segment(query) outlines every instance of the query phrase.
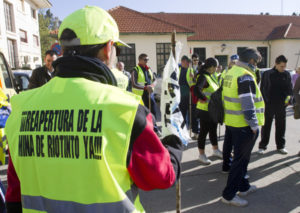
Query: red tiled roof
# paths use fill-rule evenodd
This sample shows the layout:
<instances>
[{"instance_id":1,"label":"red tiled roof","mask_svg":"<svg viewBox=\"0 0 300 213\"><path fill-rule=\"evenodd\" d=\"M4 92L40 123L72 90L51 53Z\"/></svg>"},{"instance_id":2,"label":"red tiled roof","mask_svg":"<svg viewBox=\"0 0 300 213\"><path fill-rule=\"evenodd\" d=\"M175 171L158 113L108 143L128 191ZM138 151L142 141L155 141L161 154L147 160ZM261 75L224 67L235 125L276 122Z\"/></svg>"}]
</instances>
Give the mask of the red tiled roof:
<instances>
[{"instance_id":1,"label":"red tiled roof","mask_svg":"<svg viewBox=\"0 0 300 213\"><path fill-rule=\"evenodd\" d=\"M178 25L175 23L171 23L159 18L127 8L122 6L118 6L118 7L111 9L108 11L116 21L118 25L119 29L121 33L172 33L175 29L177 33L191 33L195 32L187 27Z\"/></svg>"},{"instance_id":2,"label":"red tiled roof","mask_svg":"<svg viewBox=\"0 0 300 213\"><path fill-rule=\"evenodd\" d=\"M267 40L289 38L300 38L300 16L283 16L261 15L244 15L222 14L199 14L177 13L146 13L149 15L174 23L191 28L195 30L195 34L187 39L191 41L196 40L250 40ZM291 22L291 28L288 31L288 27Z\"/></svg>"}]
</instances>

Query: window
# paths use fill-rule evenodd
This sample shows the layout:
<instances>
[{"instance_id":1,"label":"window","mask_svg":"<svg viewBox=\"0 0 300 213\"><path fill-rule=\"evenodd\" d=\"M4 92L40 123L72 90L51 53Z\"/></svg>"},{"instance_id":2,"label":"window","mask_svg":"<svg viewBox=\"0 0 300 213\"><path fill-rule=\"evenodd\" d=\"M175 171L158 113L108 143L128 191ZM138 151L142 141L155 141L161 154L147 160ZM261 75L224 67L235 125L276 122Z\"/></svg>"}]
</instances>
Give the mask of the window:
<instances>
[{"instance_id":1,"label":"window","mask_svg":"<svg viewBox=\"0 0 300 213\"><path fill-rule=\"evenodd\" d=\"M25 12L25 7L24 0L20 0L20 10L23 12Z\"/></svg>"},{"instance_id":2,"label":"window","mask_svg":"<svg viewBox=\"0 0 300 213\"><path fill-rule=\"evenodd\" d=\"M200 61L204 62L206 58L206 48L194 48L194 53L198 54L199 58Z\"/></svg>"},{"instance_id":3,"label":"window","mask_svg":"<svg viewBox=\"0 0 300 213\"><path fill-rule=\"evenodd\" d=\"M258 68L266 68L268 65L268 47L257 47L257 49L260 53L262 57L262 60L259 64L258 62L258 66L257 64Z\"/></svg>"},{"instance_id":4,"label":"window","mask_svg":"<svg viewBox=\"0 0 300 213\"><path fill-rule=\"evenodd\" d=\"M130 72L131 72L136 65L136 57L135 48L135 44L127 44L132 48L124 47L119 47L120 49L120 53L118 57L118 61L123 62L125 66L125 68L124 69Z\"/></svg>"},{"instance_id":5,"label":"window","mask_svg":"<svg viewBox=\"0 0 300 213\"><path fill-rule=\"evenodd\" d=\"M16 68L20 67L18 65L17 48L16 45L16 41L11 39L9 39L7 40L8 46L8 51L9 59L9 63L12 68Z\"/></svg>"},{"instance_id":6,"label":"window","mask_svg":"<svg viewBox=\"0 0 300 213\"><path fill-rule=\"evenodd\" d=\"M238 47L237 50L237 54L239 55L248 47Z\"/></svg>"},{"instance_id":7,"label":"window","mask_svg":"<svg viewBox=\"0 0 300 213\"><path fill-rule=\"evenodd\" d=\"M31 14L32 18L36 19L36 10L32 8L31 9Z\"/></svg>"},{"instance_id":8,"label":"window","mask_svg":"<svg viewBox=\"0 0 300 213\"><path fill-rule=\"evenodd\" d=\"M7 2L4 1L4 10L5 18L6 30L13 32L15 32L14 23L13 8L11 4Z\"/></svg>"},{"instance_id":9,"label":"window","mask_svg":"<svg viewBox=\"0 0 300 213\"><path fill-rule=\"evenodd\" d=\"M27 32L23 30L20 29L19 31L20 31L19 35L20 33L20 41L26 43L28 42L27 36Z\"/></svg>"},{"instance_id":10,"label":"window","mask_svg":"<svg viewBox=\"0 0 300 213\"><path fill-rule=\"evenodd\" d=\"M228 56L226 55L216 55L215 58L219 61L219 65L222 65L223 68L226 68L228 65Z\"/></svg>"},{"instance_id":11,"label":"window","mask_svg":"<svg viewBox=\"0 0 300 213\"><path fill-rule=\"evenodd\" d=\"M161 76L166 63L169 58L170 53L171 49L171 43L157 43L156 46L157 65L157 75L160 76Z\"/></svg>"},{"instance_id":12,"label":"window","mask_svg":"<svg viewBox=\"0 0 300 213\"><path fill-rule=\"evenodd\" d=\"M37 35L33 35L33 45L37 47L39 46L39 39Z\"/></svg>"}]
</instances>

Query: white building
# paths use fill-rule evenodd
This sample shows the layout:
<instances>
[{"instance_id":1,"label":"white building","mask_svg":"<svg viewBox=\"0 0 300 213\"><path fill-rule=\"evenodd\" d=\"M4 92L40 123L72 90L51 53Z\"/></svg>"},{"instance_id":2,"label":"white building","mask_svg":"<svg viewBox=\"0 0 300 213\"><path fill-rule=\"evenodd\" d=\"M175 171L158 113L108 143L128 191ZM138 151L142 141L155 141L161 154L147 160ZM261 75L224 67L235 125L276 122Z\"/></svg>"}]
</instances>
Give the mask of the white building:
<instances>
[{"instance_id":1,"label":"white building","mask_svg":"<svg viewBox=\"0 0 300 213\"><path fill-rule=\"evenodd\" d=\"M29 67L32 69L42 65L41 52L39 29L38 16L38 9L45 8L49 8L53 5L47 0L0 0L0 49L8 60L11 67L14 68Z\"/></svg>"},{"instance_id":2,"label":"white building","mask_svg":"<svg viewBox=\"0 0 300 213\"><path fill-rule=\"evenodd\" d=\"M131 45L131 49L122 49L119 59L125 63L127 69L130 70L138 61L139 54L146 53L150 57L149 66L160 75L168 57L170 52L171 33L176 29L177 38L184 46L181 55L186 55L190 57L194 53L199 54L201 61L209 57L216 57L224 68L227 66L230 56L241 52L247 47L257 48L263 57L262 61L259 65L260 68L273 67L276 57L282 54L288 58L288 69L294 69L300 65L300 16L294 16L253 15L215 14L185 13L142 13L125 7L119 6L108 11L116 21L120 30L120 38Z\"/></svg>"}]
</instances>

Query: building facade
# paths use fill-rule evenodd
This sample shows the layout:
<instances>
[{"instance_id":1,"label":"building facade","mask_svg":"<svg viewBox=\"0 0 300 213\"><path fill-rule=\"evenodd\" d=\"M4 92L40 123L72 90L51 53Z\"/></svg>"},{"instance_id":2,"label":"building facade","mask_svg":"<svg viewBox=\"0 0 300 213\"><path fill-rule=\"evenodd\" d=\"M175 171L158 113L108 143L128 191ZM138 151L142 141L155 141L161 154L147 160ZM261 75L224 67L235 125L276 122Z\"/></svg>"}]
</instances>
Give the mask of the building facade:
<instances>
[{"instance_id":1,"label":"building facade","mask_svg":"<svg viewBox=\"0 0 300 213\"><path fill-rule=\"evenodd\" d=\"M45 8L51 8L51 3L47 0L0 0L0 20L5 20L0 22L0 48L3 53L8 60L10 65L14 69L25 68L33 69L37 67L42 65L41 52L39 29L38 16L38 9Z\"/></svg>"},{"instance_id":2,"label":"building facade","mask_svg":"<svg viewBox=\"0 0 300 213\"><path fill-rule=\"evenodd\" d=\"M274 66L275 58L283 53L288 59L288 69L294 69L300 65L300 16L245 15L221 14L199 14L177 13L142 13L125 7L119 6L108 11L116 21L120 30L120 38L132 46L131 50L122 49L119 60L125 62L126 68L130 71L137 62L139 54L144 53L148 54L150 59L149 63L150 67L160 75L170 53L171 33L175 30L177 34L177 41L181 42L183 46L180 56L185 55L190 57L194 53L199 54L201 61L209 57L216 57L224 68L228 65L230 56L234 54L238 54L246 48L251 47L256 48L261 53L263 60L259 65L260 69Z\"/></svg>"}]
</instances>

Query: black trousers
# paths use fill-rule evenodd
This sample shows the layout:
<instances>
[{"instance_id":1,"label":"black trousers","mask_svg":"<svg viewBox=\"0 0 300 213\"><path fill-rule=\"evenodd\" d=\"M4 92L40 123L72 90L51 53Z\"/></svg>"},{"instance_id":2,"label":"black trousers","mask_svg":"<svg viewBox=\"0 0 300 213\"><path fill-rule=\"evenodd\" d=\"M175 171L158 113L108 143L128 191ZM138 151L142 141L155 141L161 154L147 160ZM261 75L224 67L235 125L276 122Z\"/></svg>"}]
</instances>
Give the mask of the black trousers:
<instances>
[{"instance_id":1,"label":"black trousers","mask_svg":"<svg viewBox=\"0 0 300 213\"><path fill-rule=\"evenodd\" d=\"M207 135L208 134L209 134L209 138L212 145L215 146L218 144L217 137L217 123L214 123L210 117L208 111L200 110L197 109L197 112L200 119L200 131L198 139L198 148L200 149L204 149L205 147L205 143Z\"/></svg>"},{"instance_id":2,"label":"black trousers","mask_svg":"<svg viewBox=\"0 0 300 213\"><path fill-rule=\"evenodd\" d=\"M186 124L187 129L190 128L189 125L189 95L184 95L186 96L181 95L181 98L179 106L181 112L184 120L185 126Z\"/></svg>"},{"instance_id":3,"label":"black trousers","mask_svg":"<svg viewBox=\"0 0 300 213\"><path fill-rule=\"evenodd\" d=\"M233 146L234 156L227 180L227 183L222 195L226 200L231 200L235 196L238 191L243 192L247 191L249 189L250 185L247 179L244 178L247 172L247 168L250 160L251 152L253 148L258 135L258 131L255 135L249 126L247 127L238 128L226 126L226 134L225 138L227 138Z\"/></svg>"},{"instance_id":4,"label":"black trousers","mask_svg":"<svg viewBox=\"0 0 300 213\"><path fill-rule=\"evenodd\" d=\"M286 107L283 102L282 104L266 104L265 111L265 124L262 128L261 133L261 140L259 144L259 149L266 149L269 142L270 137L270 133L273 120L274 116L275 118L275 140L277 148L278 149L283 149L285 146L285 140L286 120Z\"/></svg>"},{"instance_id":5,"label":"black trousers","mask_svg":"<svg viewBox=\"0 0 300 213\"><path fill-rule=\"evenodd\" d=\"M156 119L157 114L156 116L156 105L154 97L154 93L151 93L150 97L151 111L151 112L154 116ZM144 104L149 110L149 96L148 92L144 91L143 96L142 94L142 99L144 103Z\"/></svg>"},{"instance_id":6,"label":"black trousers","mask_svg":"<svg viewBox=\"0 0 300 213\"><path fill-rule=\"evenodd\" d=\"M192 118L191 117L192 121L192 132L198 134L199 134L200 128L199 129L200 123L198 116L197 118L197 113L196 104L193 104L192 102L191 106L192 112L191 114Z\"/></svg>"}]
</instances>

